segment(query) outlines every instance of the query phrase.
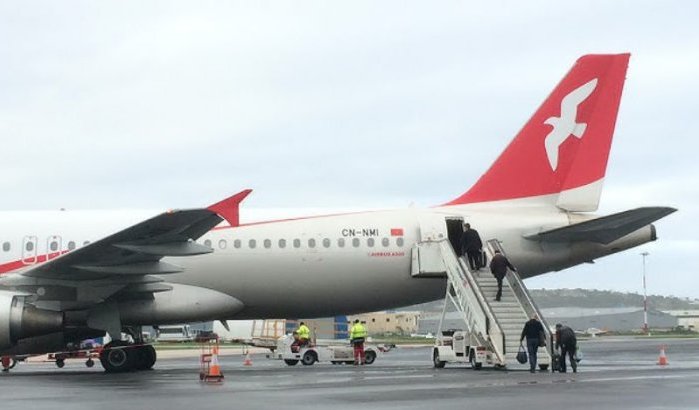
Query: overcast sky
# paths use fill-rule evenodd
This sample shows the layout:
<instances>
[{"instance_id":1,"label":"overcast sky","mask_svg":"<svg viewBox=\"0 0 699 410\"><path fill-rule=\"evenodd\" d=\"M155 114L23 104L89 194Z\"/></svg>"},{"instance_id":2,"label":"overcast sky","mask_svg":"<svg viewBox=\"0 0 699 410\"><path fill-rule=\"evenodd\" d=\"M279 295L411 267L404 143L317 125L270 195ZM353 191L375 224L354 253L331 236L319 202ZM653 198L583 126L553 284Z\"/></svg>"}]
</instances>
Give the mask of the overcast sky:
<instances>
[{"instance_id":1,"label":"overcast sky","mask_svg":"<svg viewBox=\"0 0 699 410\"><path fill-rule=\"evenodd\" d=\"M643 205L671 205L681 211L657 223L661 241L586 265L528 281L534 287L580 287L640 291L641 251L649 251L649 292L698 297L699 160L696 124L699 107L699 7L693 2L604 1L448 2L306 2L44 1L0 2L0 124L2 169L0 210L76 208L164 208L202 206L245 187L255 189L245 208L320 208L429 206L445 202L462 193L483 173L578 57L587 53L632 52L600 211L615 212Z\"/></svg>"}]
</instances>

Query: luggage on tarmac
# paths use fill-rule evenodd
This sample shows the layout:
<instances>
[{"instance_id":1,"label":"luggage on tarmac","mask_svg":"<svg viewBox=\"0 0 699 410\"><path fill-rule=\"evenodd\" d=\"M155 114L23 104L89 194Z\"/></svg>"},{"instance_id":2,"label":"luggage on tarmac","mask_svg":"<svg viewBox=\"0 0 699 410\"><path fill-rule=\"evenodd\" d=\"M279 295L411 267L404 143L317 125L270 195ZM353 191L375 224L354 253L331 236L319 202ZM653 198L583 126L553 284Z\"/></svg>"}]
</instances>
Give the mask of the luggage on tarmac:
<instances>
[{"instance_id":1,"label":"luggage on tarmac","mask_svg":"<svg viewBox=\"0 0 699 410\"><path fill-rule=\"evenodd\" d=\"M552 359L552 367L551 371L554 372L560 371L561 367L561 355L558 353L554 353Z\"/></svg>"},{"instance_id":2,"label":"luggage on tarmac","mask_svg":"<svg viewBox=\"0 0 699 410\"><path fill-rule=\"evenodd\" d=\"M580 347L581 346L576 346L576 350L574 355L574 359L578 364L583 358L583 353Z\"/></svg>"}]
</instances>

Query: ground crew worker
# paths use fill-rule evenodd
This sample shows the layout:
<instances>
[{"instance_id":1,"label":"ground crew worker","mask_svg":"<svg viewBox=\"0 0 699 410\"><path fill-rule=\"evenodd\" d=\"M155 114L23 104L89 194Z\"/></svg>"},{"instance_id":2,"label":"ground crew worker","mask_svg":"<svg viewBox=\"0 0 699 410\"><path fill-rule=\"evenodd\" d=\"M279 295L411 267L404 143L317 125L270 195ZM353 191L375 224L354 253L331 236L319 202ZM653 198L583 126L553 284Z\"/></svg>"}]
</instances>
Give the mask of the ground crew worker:
<instances>
[{"instance_id":1,"label":"ground crew worker","mask_svg":"<svg viewBox=\"0 0 699 410\"><path fill-rule=\"evenodd\" d=\"M300 322L298 329L296 331L298 335L299 341L299 346L301 347L306 346L310 344L310 329L306 326L304 322Z\"/></svg>"},{"instance_id":2,"label":"ground crew worker","mask_svg":"<svg viewBox=\"0 0 699 410\"><path fill-rule=\"evenodd\" d=\"M527 348L530 367L530 372L534 374L537 363L537 355L542 335L545 334L543 326L539 320L538 322L536 315L533 315L531 319L527 321L523 329L520 340L520 344L526 336L527 342Z\"/></svg>"},{"instance_id":3,"label":"ground crew worker","mask_svg":"<svg viewBox=\"0 0 699 410\"><path fill-rule=\"evenodd\" d=\"M577 339L574 331L569 327L558 323L556 326L556 349L561 348L561 361L559 366L559 370L562 374L566 372L566 355L568 356L574 373L577 373L577 363L575 359L575 355L577 346Z\"/></svg>"},{"instance_id":4,"label":"ground crew worker","mask_svg":"<svg viewBox=\"0 0 699 410\"><path fill-rule=\"evenodd\" d=\"M502 286L503 280L507 273L507 268L516 271L514 267L504 255L497 249L490 263L491 272L497 280L498 289L496 294L495 301L500 301L502 294Z\"/></svg>"},{"instance_id":5,"label":"ground crew worker","mask_svg":"<svg viewBox=\"0 0 699 410\"><path fill-rule=\"evenodd\" d=\"M350 330L350 341L354 348L354 365L364 365L365 352L364 351L364 342L367 336L367 331L365 326L356 318L353 325Z\"/></svg>"},{"instance_id":6,"label":"ground crew worker","mask_svg":"<svg viewBox=\"0 0 699 410\"><path fill-rule=\"evenodd\" d=\"M482 242L479 234L475 229L471 229L470 223L464 223L464 230L462 236L462 254L467 257L472 270L480 270L481 264Z\"/></svg>"}]
</instances>

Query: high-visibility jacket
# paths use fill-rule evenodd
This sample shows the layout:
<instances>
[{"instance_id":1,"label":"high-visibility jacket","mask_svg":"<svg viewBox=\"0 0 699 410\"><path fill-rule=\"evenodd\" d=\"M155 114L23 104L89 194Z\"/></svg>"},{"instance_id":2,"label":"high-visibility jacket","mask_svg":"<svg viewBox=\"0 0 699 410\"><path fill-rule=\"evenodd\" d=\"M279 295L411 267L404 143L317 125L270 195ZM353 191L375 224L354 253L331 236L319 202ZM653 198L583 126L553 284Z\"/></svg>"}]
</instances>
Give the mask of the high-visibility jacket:
<instances>
[{"instance_id":1,"label":"high-visibility jacket","mask_svg":"<svg viewBox=\"0 0 699 410\"><path fill-rule=\"evenodd\" d=\"M306 340L310 339L310 330L305 324L300 326L297 330L297 334L298 332L299 339Z\"/></svg>"},{"instance_id":2,"label":"high-visibility jacket","mask_svg":"<svg viewBox=\"0 0 699 410\"><path fill-rule=\"evenodd\" d=\"M360 323L356 323L351 327L350 332L350 339L366 338L367 336L367 331L365 327Z\"/></svg>"}]
</instances>

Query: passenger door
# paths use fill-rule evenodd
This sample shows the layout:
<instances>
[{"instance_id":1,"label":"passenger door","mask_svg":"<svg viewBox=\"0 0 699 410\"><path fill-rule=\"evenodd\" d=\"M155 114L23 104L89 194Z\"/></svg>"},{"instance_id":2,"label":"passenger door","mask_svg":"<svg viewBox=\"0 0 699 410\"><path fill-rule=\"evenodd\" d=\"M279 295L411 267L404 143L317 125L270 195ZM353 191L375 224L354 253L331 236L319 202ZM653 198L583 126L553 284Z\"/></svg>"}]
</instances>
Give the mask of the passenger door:
<instances>
[{"instance_id":1,"label":"passenger door","mask_svg":"<svg viewBox=\"0 0 699 410\"><path fill-rule=\"evenodd\" d=\"M54 235L48 237L46 245L47 253L47 261L61 255L62 245L62 240L61 236Z\"/></svg>"},{"instance_id":2,"label":"passenger door","mask_svg":"<svg viewBox=\"0 0 699 410\"><path fill-rule=\"evenodd\" d=\"M446 269L442 258L440 245L438 241L444 240L448 238L445 215L434 213L426 213L419 216L420 237L419 242L414 245L412 249L411 274L414 277L442 277L446 275Z\"/></svg>"},{"instance_id":3,"label":"passenger door","mask_svg":"<svg viewBox=\"0 0 699 410\"><path fill-rule=\"evenodd\" d=\"M27 265L31 265L37 263L37 256L38 238L35 236L25 236L23 240L22 249L22 260L23 264Z\"/></svg>"}]
</instances>

